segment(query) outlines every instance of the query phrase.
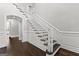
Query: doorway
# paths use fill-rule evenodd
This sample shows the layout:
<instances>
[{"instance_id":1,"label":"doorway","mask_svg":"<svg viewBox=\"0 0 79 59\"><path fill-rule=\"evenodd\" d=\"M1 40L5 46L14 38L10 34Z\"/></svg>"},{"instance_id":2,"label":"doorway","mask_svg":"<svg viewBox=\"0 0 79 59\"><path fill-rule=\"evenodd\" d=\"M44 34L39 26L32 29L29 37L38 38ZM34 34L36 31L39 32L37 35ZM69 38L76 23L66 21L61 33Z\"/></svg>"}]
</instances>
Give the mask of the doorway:
<instances>
[{"instance_id":1,"label":"doorway","mask_svg":"<svg viewBox=\"0 0 79 59\"><path fill-rule=\"evenodd\" d=\"M21 39L22 41L22 18L18 16L12 15L8 15L6 21L6 32L7 36L11 38L18 37L20 41Z\"/></svg>"}]
</instances>

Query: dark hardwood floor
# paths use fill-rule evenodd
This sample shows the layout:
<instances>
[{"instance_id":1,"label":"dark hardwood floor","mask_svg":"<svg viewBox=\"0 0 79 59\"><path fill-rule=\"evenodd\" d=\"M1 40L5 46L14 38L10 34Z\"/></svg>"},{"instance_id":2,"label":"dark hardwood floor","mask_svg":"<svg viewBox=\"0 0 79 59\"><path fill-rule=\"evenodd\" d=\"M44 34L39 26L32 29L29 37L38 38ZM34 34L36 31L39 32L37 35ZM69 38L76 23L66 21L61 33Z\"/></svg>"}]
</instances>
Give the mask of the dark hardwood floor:
<instances>
[{"instance_id":1,"label":"dark hardwood floor","mask_svg":"<svg viewBox=\"0 0 79 59\"><path fill-rule=\"evenodd\" d=\"M9 43L10 46L8 48L8 55L15 56L45 56L47 54L45 52L38 48L28 42L26 42L22 43L21 40L20 41L18 37L15 38L10 38L10 45Z\"/></svg>"},{"instance_id":2,"label":"dark hardwood floor","mask_svg":"<svg viewBox=\"0 0 79 59\"><path fill-rule=\"evenodd\" d=\"M0 54L5 53L7 53L7 47L2 47L4 48L0 48Z\"/></svg>"},{"instance_id":3,"label":"dark hardwood floor","mask_svg":"<svg viewBox=\"0 0 79 59\"><path fill-rule=\"evenodd\" d=\"M59 50L55 55L56 56L79 56L79 54L68 50L61 48Z\"/></svg>"},{"instance_id":4,"label":"dark hardwood floor","mask_svg":"<svg viewBox=\"0 0 79 59\"><path fill-rule=\"evenodd\" d=\"M0 48L0 56L46 56L46 53L40 49L36 47L28 42L26 42L22 43L21 39L20 41L18 37L14 38L10 38L10 40L8 48L6 47ZM55 55L56 56L79 56L79 54L65 49L61 48L59 50Z\"/></svg>"}]
</instances>

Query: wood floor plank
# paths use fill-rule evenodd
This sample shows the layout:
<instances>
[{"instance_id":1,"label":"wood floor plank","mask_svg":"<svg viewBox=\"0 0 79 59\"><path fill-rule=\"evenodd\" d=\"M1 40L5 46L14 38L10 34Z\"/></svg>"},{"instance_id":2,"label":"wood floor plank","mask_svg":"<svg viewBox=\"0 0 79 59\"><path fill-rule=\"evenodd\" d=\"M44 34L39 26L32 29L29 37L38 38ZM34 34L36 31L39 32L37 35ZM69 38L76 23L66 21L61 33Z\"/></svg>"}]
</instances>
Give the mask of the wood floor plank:
<instances>
[{"instance_id":1,"label":"wood floor plank","mask_svg":"<svg viewBox=\"0 0 79 59\"><path fill-rule=\"evenodd\" d=\"M1 55L6 56L46 56L46 52L44 51L43 51L35 46L28 42L26 42L22 43L21 39L20 41L18 37L15 38L10 38L10 40L8 48L7 49L6 47L0 48L0 56L3 56ZM61 48L59 50L55 55L56 56L79 56L79 54L65 49Z\"/></svg>"},{"instance_id":2,"label":"wood floor plank","mask_svg":"<svg viewBox=\"0 0 79 59\"><path fill-rule=\"evenodd\" d=\"M21 40L20 42L18 38L10 38L10 45L9 43L10 46L8 48L8 55L17 56L45 56L47 54L45 52L38 48L28 42L26 42L22 43Z\"/></svg>"},{"instance_id":3,"label":"wood floor plank","mask_svg":"<svg viewBox=\"0 0 79 59\"><path fill-rule=\"evenodd\" d=\"M64 48L60 48L59 51L54 55L57 56L79 56L79 54L65 49Z\"/></svg>"}]
</instances>

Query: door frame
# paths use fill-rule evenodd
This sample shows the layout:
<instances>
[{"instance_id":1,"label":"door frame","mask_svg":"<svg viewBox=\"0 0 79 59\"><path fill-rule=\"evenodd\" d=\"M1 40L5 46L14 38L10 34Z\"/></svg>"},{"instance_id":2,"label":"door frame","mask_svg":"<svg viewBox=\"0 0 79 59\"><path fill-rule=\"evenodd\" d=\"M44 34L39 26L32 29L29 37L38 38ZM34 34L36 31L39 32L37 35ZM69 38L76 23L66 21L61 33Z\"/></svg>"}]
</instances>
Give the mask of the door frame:
<instances>
[{"instance_id":1,"label":"door frame","mask_svg":"<svg viewBox=\"0 0 79 59\"><path fill-rule=\"evenodd\" d=\"M23 34L22 34L22 18L19 16L14 14L5 14L4 21L5 23L4 24L5 25L5 28L4 29L5 29L5 35L7 35L8 38L8 40L10 35L10 34L8 36L6 31L6 24L8 24L6 23L9 18L7 17L12 15L12 16L16 16L14 17L15 18L17 19L17 18L21 20L19 21L19 37L20 39L19 40L22 40L23 39ZM16 18L16 17L18 17ZM21 35L20 34L21 34ZM22 36L21 36L22 35Z\"/></svg>"}]
</instances>

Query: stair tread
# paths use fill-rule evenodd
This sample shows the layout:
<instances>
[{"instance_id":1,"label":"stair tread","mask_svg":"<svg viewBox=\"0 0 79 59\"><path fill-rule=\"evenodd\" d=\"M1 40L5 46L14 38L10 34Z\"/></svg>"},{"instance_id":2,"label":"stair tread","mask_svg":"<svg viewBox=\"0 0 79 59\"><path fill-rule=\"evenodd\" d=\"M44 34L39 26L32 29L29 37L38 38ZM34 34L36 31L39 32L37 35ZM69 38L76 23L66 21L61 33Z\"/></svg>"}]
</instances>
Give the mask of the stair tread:
<instances>
[{"instance_id":1,"label":"stair tread","mask_svg":"<svg viewBox=\"0 0 79 59\"><path fill-rule=\"evenodd\" d=\"M61 45L57 43L57 45L56 43L53 47L53 52L55 52L58 48L58 47Z\"/></svg>"},{"instance_id":2,"label":"stair tread","mask_svg":"<svg viewBox=\"0 0 79 59\"><path fill-rule=\"evenodd\" d=\"M43 31L39 32L34 33L36 34L47 34L47 32L41 32Z\"/></svg>"},{"instance_id":3,"label":"stair tread","mask_svg":"<svg viewBox=\"0 0 79 59\"><path fill-rule=\"evenodd\" d=\"M46 34L44 35L38 35L38 37L47 37L49 35Z\"/></svg>"},{"instance_id":4,"label":"stair tread","mask_svg":"<svg viewBox=\"0 0 79 59\"><path fill-rule=\"evenodd\" d=\"M48 43L44 43L45 46L48 46Z\"/></svg>"},{"instance_id":5,"label":"stair tread","mask_svg":"<svg viewBox=\"0 0 79 59\"><path fill-rule=\"evenodd\" d=\"M57 43L54 39L53 41L53 45L57 44ZM48 42L43 44L46 46L48 45Z\"/></svg>"},{"instance_id":6,"label":"stair tread","mask_svg":"<svg viewBox=\"0 0 79 59\"><path fill-rule=\"evenodd\" d=\"M44 39L40 39L42 41L46 41Z\"/></svg>"},{"instance_id":7,"label":"stair tread","mask_svg":"<svg viewBox=\"0 0 79 59\"><path fill-rule=\"evenodd\" d=\"M47 38L43 38L45 39L40 39L41 41L45 41L49 39Z\"/></svg>"},{"instance_id":8,"label":"stair tread","mask_svg":"<svg viewBox=\"0 0 79 59\"><path fill-rule=\"evenodd\" d=\"M53 40L53 43L57 42L55 41L57 40Z\"/></svg>"}]
</instances>

